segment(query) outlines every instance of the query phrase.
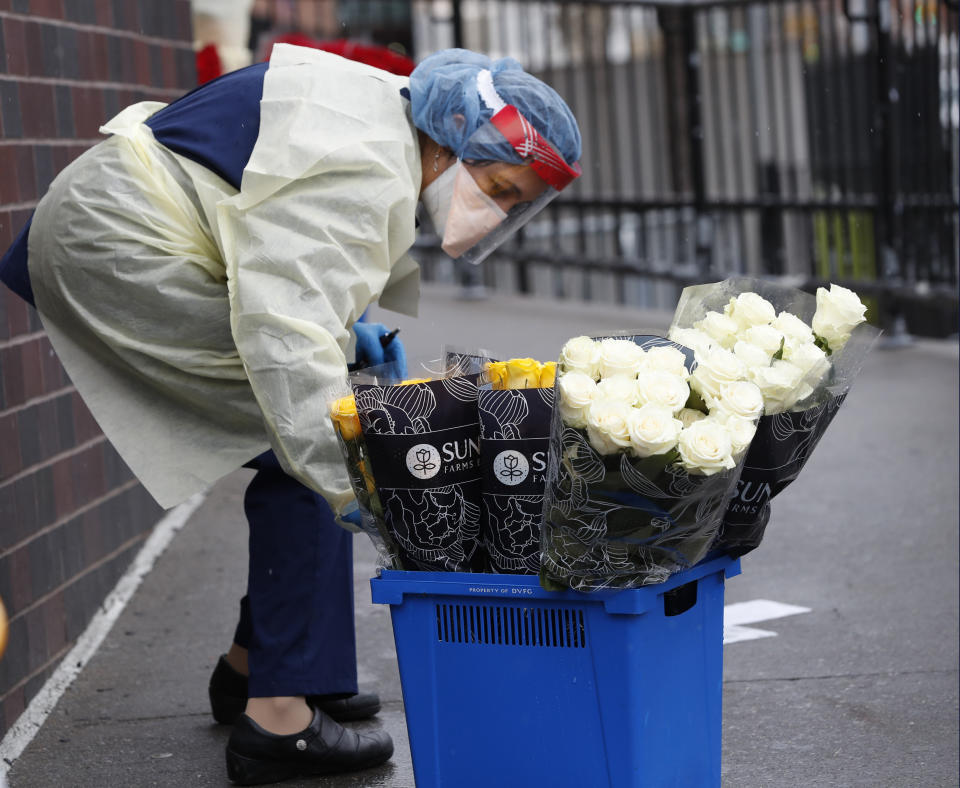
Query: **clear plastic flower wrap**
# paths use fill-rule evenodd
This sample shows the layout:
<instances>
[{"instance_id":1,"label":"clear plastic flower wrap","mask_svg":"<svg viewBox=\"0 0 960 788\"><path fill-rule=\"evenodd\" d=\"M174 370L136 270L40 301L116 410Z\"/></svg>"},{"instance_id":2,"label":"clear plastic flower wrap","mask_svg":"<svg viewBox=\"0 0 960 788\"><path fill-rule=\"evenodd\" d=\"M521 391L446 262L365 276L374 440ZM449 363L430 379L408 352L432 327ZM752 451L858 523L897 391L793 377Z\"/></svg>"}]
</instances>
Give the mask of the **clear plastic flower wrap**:
<instances>
[{"instance_id":1,"label":"clear plastic flower wrap","mask_svg":"<svg viewBox=\"0 0 960 788\"><path fill-rule=\"evenodd\" d=\"M478 397L482 478L482 512L481 537L493 573L538 574L540 564L540 535L551 421L554 403L555 362L541 363L528 357L488 363L484 380L491 385L481 387Z\"/></svg>"},{"instance_id":2,"label":"clear plastic flower wrap","mask_svg":"<svg viewBox=\"0 0 960 788\"><path fill-rule=\"evenodd\" d=\"M743 277L683 289L669 333L671 339L694 349L699 368L690 386L706 400L729 379L754 381L763 391L764 412L747 455L734 498L730 503L713 547L739 557L760 545L770 516L770 500L796 479L842 404L853 381L880 332L864 321L865 308L855 293L840 287L820 288L816 295L773 282Z\"/></svg>"},{"instance_id":3,"label":"clear plastic flower wrap","mask_svg":"<svg viewBox=\"0 0 960 788\"><path fill-rule=\"evenodd\" d=\"M380 566L392 569L403 569L398 548L384 522L383 509L373 477L371 462L362 431L354 397L347 382L343 381L342 385L331 388L328 392L329 410L350 483L356 499L360 518L359 530L369 536L377 550Z\"/></svg>"},{"instance_id":4,"label":"clear plastic flower wrap","mask_svg":"<svg viewBox=\"0 0 960 788\"><path fill-rule=\"evenodd\" d=\"M403 381L379 379L371 369L352 375L354 397L370 467L379 517L377 532L396 552L400 569L430 571L476 571L484 564L479 545L480 499L479 426L477 420L477 374L460 374L459 366L451 371L429 372L422 377Z\"/></svg>"},{"instance_id":5,"label":"clear plastic flower wrap","mask_svg":"<svg viewBox=\"0 0 960 788\"><path fill-rule=\"evenodd\" d=\"M611 337L578 337L566 342L558 362L557 403L553 416L541 543L541 583L548 588L570 587L578 590L623 589L659 583L700 561L709 551L735 486L762 404L758 391L749 385L728 393L710 408L692 394L687 382L693 363L693 352L657 335L640 334Z\"/></svg>"}]
</instances>

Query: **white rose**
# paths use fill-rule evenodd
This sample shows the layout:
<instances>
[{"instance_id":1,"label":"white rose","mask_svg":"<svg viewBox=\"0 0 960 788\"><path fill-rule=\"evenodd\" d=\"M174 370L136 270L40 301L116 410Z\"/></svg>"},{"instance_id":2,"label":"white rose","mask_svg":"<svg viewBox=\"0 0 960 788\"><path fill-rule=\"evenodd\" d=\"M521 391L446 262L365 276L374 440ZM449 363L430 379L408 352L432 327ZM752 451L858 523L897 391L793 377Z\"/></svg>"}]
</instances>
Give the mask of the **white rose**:
<instances>
[{"instance_id":1,"label":"white rose","mask_svg":"<svg viewBox=\"0 0 960 788\"><path fill-rule=\"evenodd\" d=\"M789 407L798 400L794 393L803 381L804 374L802 369L787 361L777 360L769 368L755 368L750 370L750 378L760 389L763 395L765 406L764 412L768 415L785 411Z\"/></svg>"},{"instance_id":2,"label":"white rose","mask_svg":"<svg viewBox=\"0 0 960 788\"><path fill-rule=\"evenodd\" d=\"M581 336L570 339L563 347L560 356L560 367L563 372L580 372L589 376L595 380L599 374L600 345L588 336Z\"/></svg>"},{"instance_id":3,"label":"white rose","mask_svg":"<svg viewBox=\"0 0 960 788\"><path fill-rule=\"evenodd\" d=\"M748 368L732 351L721 348L714 348L702 357L698 357L698 365L689 378L689 385L704 398L718 396L723 386L729 383L748 378Z\"/></svg>"},{"instance_id":4,"label":"white rose","mask_svg":"<svg viewBox=\"0 0 960 788\"><path fill-rule=\"evenodd\" d=\"M702 320L694 324L694 327L699 329L708 335L718 344L725 348L732 348L736 341L739 328L737 322L722 313L713 311L708 313Z\"/></svg>"},{"instance_id":5,"label":"white rose","mask_svg":"<svg viewBox=\"0 0 960 788\"><path fill-rule=\"evenodd\" d=\"M811 327L805 322L791 313L782 311L772 323L771 325L783 334L786 347L797 347L804 344L813 343L815 337Z\"/></svg>"},{"instance_id":6,"label":"white rose","mask_svg":"<svg viewBox=\"0 0 960 788\"><path fill-rule=\"evenodd\" d=\"M734 354L748 367L762 367L769 366L772 358L772 353L768 353L765 349L744 340L740 340L735 343L733 350Z\"/></svg>"},{"instance_id":7,"label":"white rose","mask_svg":"<svg viewBox=\"0 0 960 788\"><path fill-rule=\"evenodd\" d=\"M732 445L729 432L723 423L715 419L707 418L696 422L681 431L678 440L678 447L682 466L690 473L696 475L712 475L720 471L733 468L736 464L732 456Z\"/></svg>"},{"instance_id":8,"label":"white rose","mask_svg":"<svg viewBox=\"0 0 960 788\"><path fill-rule=\"evenodd\" d=\"M612 454L630 445L630 437L629 422L632 408L622 402L610 401L595 401L588 407L586 415L588 439L592 447L601 454Z\"/></svg>"},{"instance_id":9,"label":"white rose","mask_svg":"<svg viewBox=\"0 0 960 788\"><path fill-rule=\"evenodd\" d=\"M693 423L702 419L706 418L706 414L698 410L689 408L682 408L675 417L680 420L684 428L688 427Z\"/></svg>"},{"instance_id":10,"label":"white rose","mask_svg":"<svg viewBox=\"0 0 960 788\"><path fill-rule=\"evenodd\" d=\"M808 385L806 382L802 382L791 394L789 398L785 402L785 409L789 409L798 403L803 401L814 393L814 388Z\"/></svg>"},{"instance_id":11,"label":"white rose","mask_svg":"<svg viewBox=\"0 0 960 788\"><path fill-rule=\"evenodd\" d=\"M711 410L711 416L717 410L725 414L753 420L760 416L764 409L764 398L760 389L755 383L748 381L738 381L722 386L718 398L712 398L708 403Z\"/></svg>"},{"instance_id":12,"label":"white rose","mask_svg":"<svg viewBox=\"0 0 960 788\"><path fill-rule=\"evenodd\" d=\"M600 341L600 358L599 369L601 377L612 377L618 375L624 375L635 378L643 362L644 352L642 348L631 340L625 339L609 338Z\"/></svg>"},{"instance_id":13,"label":"white rose","mask_svg":"<svg viewBox=\"0 0 960 788\"><path fill-rule=\"evenodd\" d=\"M816 388L830 370L831 365L826 353L812 342L796 346L789 346L785 349L784 360L789 362L800 368L803 372L803 382L812 389Z\"/></svg>"},{"instance_id":14,"label":"white rose","mask_svg":"<svg viewBox=\"0 0 960 788\"><path fill-rule=\"evenodd\" d=\"M665 345L651 347L646 350L641 372L645 370L669 372L686 379L689 375L686 365L686 358L683 352L675 347Z\"/></svg>"},{"instance_id":15,"label":"white rose","mask_svg":"<svg viewBox=\"0 0 960 788\"><path fill-rule=\"evenodd\" d=\"M743 331L740 338L761 348L772 356L775 353L779 351L784 338L782 332L770 325L762 325L760 326L753 326Z\"/></svg>"},{"instance_id":16,"label":"white rose","mask_svg":"<svg viewBox=\"0 0 960 788\"><path fill-rule=\"evenodd\" d=\"M739 461L749 447L757 428L756 422L752 419L731 415L725 419L724 423L730 436L732 457L735 461Z\"/></svg>"},{"instance_id":17,"label":"white rose","mask_svg":"<svg viewBox=\"0 0 960 788\"><path fill-rule=\"evenodd\" d=\"M632 449L635 455L642 458L653 455L666 453L675 447L683 425L679 419L675 418L669 409L653 404L647 404L637 408L632 408L629 419L629 430Z\"/></svg>"},{"instance_id":18,"label":"white rose","mask_svg":"<svg viewBox=\"0 0 960 788\"><path fill-rule=\"evenodd\" d=\"M816 295L817 308L812 323L812 328L816 335L826 340L832 352L837 352L844 346L854 327L865 320L866 307L853 291L831 283L829 292L824 288L818 288Z\"/></svg>"},{"instance_id":19,"label":"white rose","mask_svg":"<svg viewBox=\"0 0 960 788\"><path fill-rule=\"evenodd\" d=\"M623 375L618 375L613 377L602 379L597 385L596 396L595 400L614 401L622 402L628 405L634 405L637 401L637 384L633 378Z\"/></svg>"},{"instance_id":20,"label":"white rose","mask_svg":"<svg viewBox=\"0 0 960 788\"><path fill-rule=\"evenodd\" d=\"M736 322L740 329L744 330L752 326L769 324L776 318L776 310L771 303L754 292L745 292L731 299L725 310L725 314Z\"/></svg>"},{"instance_id":21,"label":"white rose","mask_svg":"<svg viewBox=\"0 0 960 788\"><path fill-rule=\"evenodd\" d=\"M697 356L701 355L710 350L716 343L709 335L695 328L675 328L670 329L668 336L669 339L694 351Z\"/></svg>"},{"instance_id":22,"label":"white rose","mask_svg":"<svg viewBox=\"0 0 960 788\"><path fill-rule=\"evenodd\" d=\"M663 406L675 413L684 407L690 395L689 387L684 378L670 372L658 371L643 371L636 384L637 400L638 405L654 404Z\"/></svg>"},{"instance_id":23,"label":"white rose","mask_svg":"<svg viewBox=\"0 0 960 788\"><path fill-rule=\"evenodd\" d=\"M560 394L559 403L560 412L564 423L577 428L586 428L586 410L596 397L597 385L592 377L582 372L566 372L558 379L557 386Z\"/></svg>"}]
</instances>

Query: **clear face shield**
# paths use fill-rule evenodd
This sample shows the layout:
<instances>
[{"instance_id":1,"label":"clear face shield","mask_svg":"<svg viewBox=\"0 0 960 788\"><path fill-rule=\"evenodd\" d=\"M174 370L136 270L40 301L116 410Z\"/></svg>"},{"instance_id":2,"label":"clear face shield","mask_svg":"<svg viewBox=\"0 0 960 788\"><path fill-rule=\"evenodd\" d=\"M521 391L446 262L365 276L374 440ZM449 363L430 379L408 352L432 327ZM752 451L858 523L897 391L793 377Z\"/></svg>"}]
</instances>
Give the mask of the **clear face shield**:
<instances>
[{"instance_id":1,"label":"clear face shield","mask_svg":"<svg viewBox=\"0 0 960 788\"><path fill-rule=\"evenodd\" d=\"M483 100L495 113L489 122L480 127L469 139L465 150L477 151L502 149L506 141L522 159L522 163L466 159L460 160L435 180L429 196L425 190L425 204L442 239L441 247L453 258L477 265L510 236L534 217L582 172L578 164L568 165L551 144L542 137L514 106L505 104L494 89L490 72L484 70L478 77L478 89Z\"/></svg>"}]
</instances>

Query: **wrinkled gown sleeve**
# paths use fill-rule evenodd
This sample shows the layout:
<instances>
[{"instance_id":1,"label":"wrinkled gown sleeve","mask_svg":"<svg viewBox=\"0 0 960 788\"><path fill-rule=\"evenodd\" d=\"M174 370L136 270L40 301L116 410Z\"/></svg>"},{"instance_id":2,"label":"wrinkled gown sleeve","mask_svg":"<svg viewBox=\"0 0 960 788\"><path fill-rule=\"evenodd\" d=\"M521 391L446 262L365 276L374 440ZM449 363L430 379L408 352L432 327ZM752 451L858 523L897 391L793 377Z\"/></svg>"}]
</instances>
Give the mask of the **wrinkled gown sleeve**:
<instances>
[{"instance_id":1,"label":"wrinkled gown sleeve","mask_svg":"<svg viewBox=\"0 0 960 788\"><path fill-rule=\"evenodd\" d=\"M331 387L345 379L349 326L382 293L393 269L413 243L420 170L417 136L396 87L365 75L363 70L348 74L334 90L311 78L306 65L283 66L272 63L265 80L260 135L244 174L240 193L218 205L218 227L227 270L232 334L266 424L272 447L287 472L324 496L337 512L353 498L328 413ZM303 74L284 73L298 67Z\"/></svg>"}]
</instances>

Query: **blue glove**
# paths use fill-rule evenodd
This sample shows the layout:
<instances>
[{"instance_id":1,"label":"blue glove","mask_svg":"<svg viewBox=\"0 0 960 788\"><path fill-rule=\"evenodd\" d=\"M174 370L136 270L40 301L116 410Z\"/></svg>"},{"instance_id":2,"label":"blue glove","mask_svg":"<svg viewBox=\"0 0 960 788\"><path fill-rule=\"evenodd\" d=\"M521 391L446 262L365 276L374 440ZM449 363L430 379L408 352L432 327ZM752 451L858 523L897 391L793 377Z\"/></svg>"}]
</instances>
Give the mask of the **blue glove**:
<instances>
[{"instance_id":1,"label":"blue glove","mask_svg":"<svg viewBox=\"0 0 960 788\"><path fill-rule=\"evenodd\" d=\"M403 378L407 376L406 356L402 343L395 337L383 348L380 339L390 333L385 324L379 323L355 322L352 327L356 337L356 365L370 367L390 363L394 365L393 375L398 378Z\"/></svg>"},{"instance_id":2,"label":"blue glove","mask_svg":"<svg viewBox=\"0 0 960 788\"><path fill-rule=\"evenodd\" d=\"M394 336L384 349L384 353L385 361L393 365L393 376L399 379L405 379L408 375L407 363L405 351L403 344L398 337Z\"/></svg>"}]
</instances>

